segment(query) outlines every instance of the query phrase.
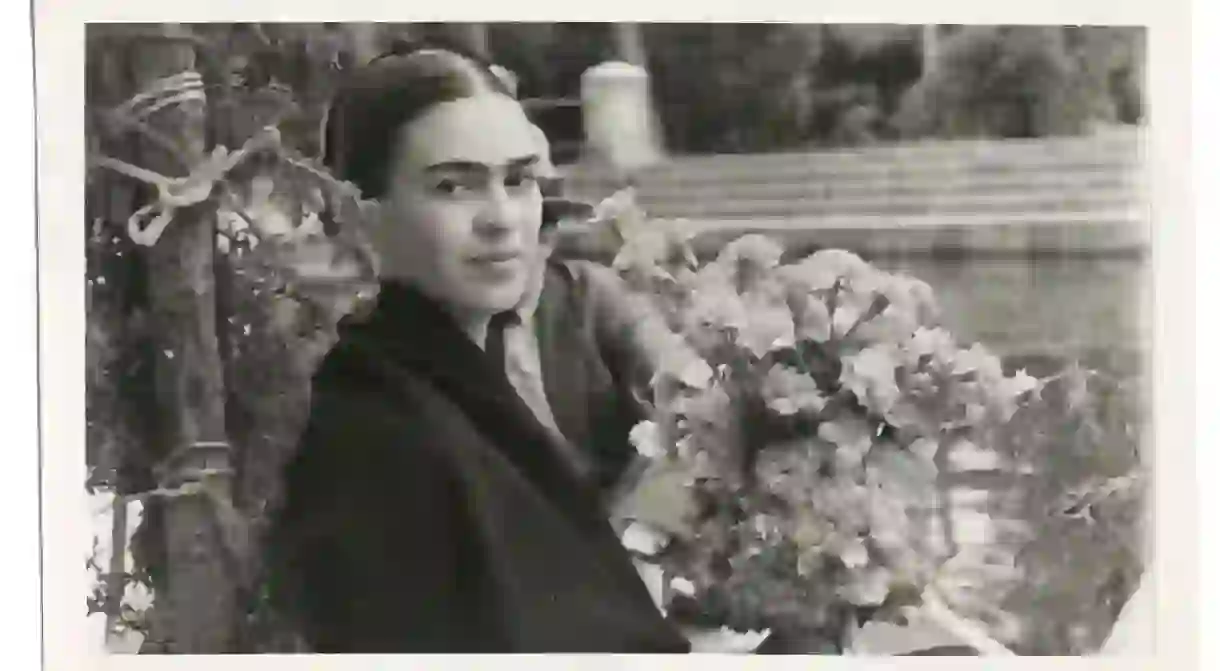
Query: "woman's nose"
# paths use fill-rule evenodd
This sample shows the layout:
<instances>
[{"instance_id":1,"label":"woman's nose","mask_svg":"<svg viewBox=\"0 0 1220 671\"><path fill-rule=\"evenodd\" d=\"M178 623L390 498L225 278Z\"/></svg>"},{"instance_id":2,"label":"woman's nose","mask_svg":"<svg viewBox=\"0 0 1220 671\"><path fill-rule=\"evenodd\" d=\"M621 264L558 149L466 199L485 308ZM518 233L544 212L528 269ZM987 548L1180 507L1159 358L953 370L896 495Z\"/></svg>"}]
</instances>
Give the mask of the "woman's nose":
<instances>
[{"instance_id":1,"label":"woman's nose","mask_svg":"<svg viewBox=\"0 0 1220 671\"><path fill-rule=\"evenodd\" d=\"M478 231L486 233L499 233L512 228L512 200L505 187L500 184L493 184L488 188L486 197L476 216L475 224Z\"/></svg>"}]
</instances>

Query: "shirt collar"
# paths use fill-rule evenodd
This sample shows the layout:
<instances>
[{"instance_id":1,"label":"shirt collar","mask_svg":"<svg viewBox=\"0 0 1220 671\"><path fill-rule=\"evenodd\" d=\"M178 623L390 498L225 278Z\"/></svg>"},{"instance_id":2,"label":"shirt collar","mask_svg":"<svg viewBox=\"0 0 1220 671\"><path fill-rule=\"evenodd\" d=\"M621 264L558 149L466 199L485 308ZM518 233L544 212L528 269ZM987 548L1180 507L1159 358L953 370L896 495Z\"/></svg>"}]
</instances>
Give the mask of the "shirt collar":
<instances>
[{"instance_id":1,"label":"shirt collar","mask_svg":"<svg viewBox=\"0 0 1220 671\"><path fill-rule=\"evenodd\" d=\"M525 295L516 310L522 324L529 324L532 320L540 302L543 291L549 259L541 259L530 279L530 284Z\"/></svg>"}]
</instances>

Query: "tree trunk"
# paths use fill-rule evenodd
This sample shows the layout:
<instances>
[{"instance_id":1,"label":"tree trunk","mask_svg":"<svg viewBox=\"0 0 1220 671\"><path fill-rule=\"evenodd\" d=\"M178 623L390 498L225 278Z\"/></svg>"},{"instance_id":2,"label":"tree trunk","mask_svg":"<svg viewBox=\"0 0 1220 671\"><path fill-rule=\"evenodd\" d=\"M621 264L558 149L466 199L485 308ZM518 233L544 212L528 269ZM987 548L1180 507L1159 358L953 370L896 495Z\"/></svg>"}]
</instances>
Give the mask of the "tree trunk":
<instances>
[{"instance_id":1,"label":"tree trunk","mask_svg":"<svg viewBox=\"0 0 1220 671\"><path fill-rule=\"evenodd\" d=\"M198 470L224 471L229 468L225 423L223 372L217 345L214 267L214 216L206 206L180 209L157 243L148 250L150 313L158 351L155 384L159 406L154 410L164 419L163 454L171 458L162 477L164 485L173 486L200 478ZM165 593L160 603L169 621L170 650L181 654L233 653L235 637L235 585L226 570L228 558L222 540L216 532L213 504L201 496L182 496L164 501L167 560ZM161 78L197 69L195 49L184 27L172 24L148 27L150 34L136 37L129 57L137 86L144 90ZM206 102L190 100L155 111L147 123L181 145L192 162L202 160L206 147ZM142 166L168 176L182 176L184 169L161 148L141 140L139 151ZM222 476L216 494L228 498L230 483Z\"/></svg>"}]
</instances>

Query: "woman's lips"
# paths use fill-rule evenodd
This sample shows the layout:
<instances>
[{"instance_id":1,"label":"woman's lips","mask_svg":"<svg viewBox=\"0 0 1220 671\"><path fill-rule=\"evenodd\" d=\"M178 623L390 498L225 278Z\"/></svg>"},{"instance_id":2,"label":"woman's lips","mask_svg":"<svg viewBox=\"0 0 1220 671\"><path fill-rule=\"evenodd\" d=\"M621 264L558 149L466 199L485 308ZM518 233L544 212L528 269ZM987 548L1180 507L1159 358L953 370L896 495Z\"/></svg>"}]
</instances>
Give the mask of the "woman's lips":
<instances>
[{"instance_id":1,"label":"woman's lips","mask_svg":"<svg viewBox=\"0 0 1220 671\"><path fill-rule=\"evenodd\" d=\"M521 253L513 250L500 251L490 252L482 254L474 255L471 260L476 263L495 263L518 260L521 256Z\"/></svg>"},{"instance_id":2,"label":"woman's lips","mask_svg":"<svg viewBox=\"0 0 1220 671\"><path fill-rule=\"evenodd\" d=\"M470 264L484 272L500 276L509 277L516 273L520 268L522 257L521 253L515 252L492 252L471 257Z\"/></svg>"}]
</instances>

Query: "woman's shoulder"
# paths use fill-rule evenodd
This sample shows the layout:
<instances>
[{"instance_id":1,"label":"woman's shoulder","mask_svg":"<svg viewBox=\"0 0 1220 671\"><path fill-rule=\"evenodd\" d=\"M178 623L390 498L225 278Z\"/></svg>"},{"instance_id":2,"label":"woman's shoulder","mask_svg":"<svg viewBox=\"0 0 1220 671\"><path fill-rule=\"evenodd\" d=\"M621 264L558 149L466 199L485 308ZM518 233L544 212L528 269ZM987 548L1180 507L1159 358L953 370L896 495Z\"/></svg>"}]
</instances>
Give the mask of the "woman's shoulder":
<instances>
[{"instance_id":1,"label":"woman's shoulder","mask_svg":"<svg viewBox=\"0 0 1220 671\"><path fill-rule=\"evenodd\" d=\"M396 366L372 349L349 341L336 346L324 359L313 378L307 431L303 443L312 437L316 443L340 445L344 451L363 451L372 455L389 448L400 458L426 458L434 460L443 456L442 451L433 448L437 445L436 434L451 430L459 413L424 377L407 368Z\"/></svg>"},{"instance_id":2,"label":"woman's shoulder","mask_svg":"<svg viewBox=\"0 0 1220 671\"><path fill-rule=\"evenodd\" d=\"M598 291L625 291L625 285L614 269L606 265L595 261L584 259L562 259L551 261L551 267L553 271L561 273L571 282Z\"/></svg>"},{"instance_id":3,"label":"woman's shoulder","mask_svg":"<svg viewBox=\"0 0 1220 671\"><path fill-rule=\"evenodd\" d=\"M581 311L588 313L599 324L614 323L631 320L634 316L634 299L626 284L612 268L594 261L578 259L565 259L552 262L550 273L553 285L561 285Z\"/></svg>"}]
</instances>

